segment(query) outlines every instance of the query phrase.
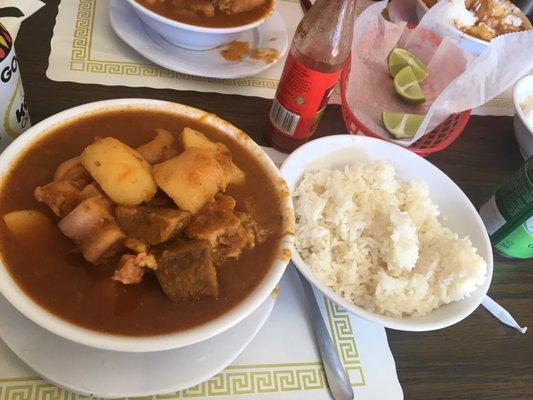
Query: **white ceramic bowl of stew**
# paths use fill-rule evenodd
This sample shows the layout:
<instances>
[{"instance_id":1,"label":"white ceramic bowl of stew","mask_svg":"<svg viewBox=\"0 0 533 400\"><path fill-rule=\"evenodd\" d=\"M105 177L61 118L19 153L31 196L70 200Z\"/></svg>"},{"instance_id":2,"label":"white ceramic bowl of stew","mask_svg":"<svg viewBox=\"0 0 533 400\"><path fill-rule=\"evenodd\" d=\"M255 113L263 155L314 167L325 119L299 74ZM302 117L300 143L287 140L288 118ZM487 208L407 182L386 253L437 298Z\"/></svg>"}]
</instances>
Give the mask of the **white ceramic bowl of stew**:
<instances>
[{"instance_id":1,"label":"white ceramic bowl of stew","mask_svg":"<svg viewBox=\"0 0 533 400\"><path fill-rule=\"evenodd\" d=\"M75 119L103 111L134 109L146 112L153 110L174 114L178 117L199 121L203 124L214 128L223 135L231 138L257 161L274 185L275 191L279 197L282 222L281 239L276 245L271 264L265 274L244 299L215 318L187 329L169 333L143 336L123 335L90 329L62 318L38 303L19 285L6 264L4 255L0 253L0 293L21 313L44 328L60 336L75 342L92 347L108 350L131 352L141 352L158 351L182 347L203 341L220 333L235 325L253 312L275 291L289 261L293 244L294 214L288 189L277 168L264 151L249 137L236 127L212 114L180 104L148 99L116 99L92 103L72 108L52 116L35 125L20 136L0 155L0 181L4 180L11 167L24 152L55 128Z\"/></svg>"},{"instance_id":2,"label":"white ceramic bowl of stew","mask_svg":"<svg viewBox=\"0 0 533 400\"><path fill-rule=\"evenodd\" d=\"M179 47L192 50L205 50L212 49L238 39L243 32L256 28L260 25L270 16L274 9L274 2L272 2L272 7L267 13L255 20L240 26L224 27L214 27L195 25L178 21L159 14L147 8L135 0L126 0L130 5L143 23L160 35L169 42Z\"/></svg>"}]
</instances>

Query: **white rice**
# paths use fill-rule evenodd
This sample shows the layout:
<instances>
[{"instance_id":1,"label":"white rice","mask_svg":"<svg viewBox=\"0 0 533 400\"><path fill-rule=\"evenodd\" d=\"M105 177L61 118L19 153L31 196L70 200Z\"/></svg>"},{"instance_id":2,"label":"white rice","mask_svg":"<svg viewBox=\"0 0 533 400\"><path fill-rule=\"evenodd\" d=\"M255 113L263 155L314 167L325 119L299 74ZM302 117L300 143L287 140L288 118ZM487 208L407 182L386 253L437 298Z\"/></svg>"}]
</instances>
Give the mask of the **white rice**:
<instances>
[{"instance_id":1,"label":"white rice","mask_svg":"<svg viewBox=\"0 0 533 400\"><path fill-rule=\"evenodd\" d=\"M462 299L486 281L487 266L485 261L479 256L468 238L462 238L440 224L438 207L430 201L427 185L417 180L406 182L396 180L394 167L386 162L378 161L349 165L343 171L326 169L307 173L294 192L294 203L297 221L296 236L297 250L307 264L318 277L337 293L348 300L371 311L391 316L424 315L443 304Z\"/></svg>"}]
</instances>

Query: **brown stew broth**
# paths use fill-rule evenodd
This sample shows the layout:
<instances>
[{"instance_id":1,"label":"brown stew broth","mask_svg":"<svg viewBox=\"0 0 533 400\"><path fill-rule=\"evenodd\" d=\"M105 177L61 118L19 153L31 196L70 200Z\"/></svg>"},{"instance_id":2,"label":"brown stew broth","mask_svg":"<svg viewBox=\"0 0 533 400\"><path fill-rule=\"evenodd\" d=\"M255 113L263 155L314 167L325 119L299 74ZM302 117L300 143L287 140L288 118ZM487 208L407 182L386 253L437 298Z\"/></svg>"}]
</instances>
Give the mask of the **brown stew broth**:
<instances>
[{"instance_id":1,"label":"brown stew broth","mask_svg":"<svg viewBox=\"0 0 533 400\"><path fill-rule=\"evenodd\" d=\"M264 17L270 13L273 8L273 4L274 0L268 0L263 4L250 10L229 15L215 8L215 13L211 18L197 13L186 15L180 12L178 8L174 5L172 0L167 0L152 2L144 0L134 0L144 7L164 17L180 22L192 25L207 27L220 28L235 27L250 24ZM189 4L193 4L196 0L189 0Z\"/></svg>"},{"instance_id":2,"label":"brown stew broth","mask_svg":"<svg viewBox=\"0 0 533 400\"><path fill-rule=\"evenodd\" d=\"M238 206L244 197L253 196L261 221L279 227L278 231L264 243L244 252L238 260L229 262L218 269L220 298L205 298L195 302L173 303L166 297L153 274L147 274L141 284L127 286L111 280L116 264L115 260L106 265L95 266L85 261L72 242L62 234L56 226L44 232L37 232L15 241L0 218L0 252L9 271L19 285L40 305L62 318L90 329L125 335L153 335L188 329L219 316L243 300L257 285L265 275L275 257L281 234L281 206L274 185L258 162L238 145L211 127L168 113L153 111L126 110L102 113L78 119L56 128L26 151L16 162L5 179L0 194L0 216L10 211L25 209L35 209L47 214L56 224L59 220L45 205L37 202L32 194L35 188L51 181L56 167L62 162L77 155L98 136L113 136L135 148L155 137L155 128L164 128L177 135L186 126L199 130L214 140L223 142L232 150L234 160L247 175L245 185L229 187L226 192L236 198Z\"/></svg>"}]
</instances>

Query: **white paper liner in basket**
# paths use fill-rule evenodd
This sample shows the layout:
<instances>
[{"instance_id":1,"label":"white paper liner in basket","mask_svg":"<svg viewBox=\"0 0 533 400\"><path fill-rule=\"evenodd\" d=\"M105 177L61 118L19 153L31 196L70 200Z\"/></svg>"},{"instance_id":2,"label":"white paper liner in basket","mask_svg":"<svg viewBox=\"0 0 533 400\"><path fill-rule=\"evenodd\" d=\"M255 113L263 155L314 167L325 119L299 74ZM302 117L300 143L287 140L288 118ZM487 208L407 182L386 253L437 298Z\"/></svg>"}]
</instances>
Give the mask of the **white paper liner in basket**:
<instances>
[{"instance_id":1,"label":"white paper liner in basket","mask_svg":"<svg viewBox=\"0 0 533 400\"><path fill-rule=\"evenodd\" d=\"M415 29L406 29L406 22L389 22L381 15L388 2L384 0L369 7L356 19L352 51L351 66L347 88L347 102L357 119L369 129L384 138L391 139L381 124L380 117L382 111L425 114L424 121L413 138L409 140L395 140L399 145L407 146L415 142L426 132L430 132L452 114L461 112L482 105L496 96L533 68L533 31L528 31L503 35L492 40L486 50L476 58L457 47L454 42L459 32L454 28L447 1L439 2L427 12ZM420 105L403 104L396 95L392 79L389 75L386 60L393 47L401 47L411 51L428 66L429 76L421 85L428 101Z\"/></svg>"}]
</instances>

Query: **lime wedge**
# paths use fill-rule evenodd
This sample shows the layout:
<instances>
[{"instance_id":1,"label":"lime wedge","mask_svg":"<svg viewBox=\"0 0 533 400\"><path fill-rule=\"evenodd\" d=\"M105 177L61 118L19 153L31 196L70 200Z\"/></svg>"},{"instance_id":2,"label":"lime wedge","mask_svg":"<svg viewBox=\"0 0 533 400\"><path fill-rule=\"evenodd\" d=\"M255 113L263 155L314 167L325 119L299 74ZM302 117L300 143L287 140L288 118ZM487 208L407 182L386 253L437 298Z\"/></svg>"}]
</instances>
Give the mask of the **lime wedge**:
<instances>
[{"instance_id":1,"label":"lime wedge","mask_svg":"<svg viewBox=\"0 0 533 400\"><path fill-rule=\"evenodd\" d=\"M407 66L411 66L411 67L418 82L422 82L428 75L427 67L414 55L408 51L404 49L400 48L395 48L389 53L388 60L388 65L389 71L392 77L395 77L401 70Z\"/></svg>"},{"instance_id":2,"label":"lime wedge","mask_svg":"<svg viewBox=\"0 0 533 400\"><path fill-rule=\"evenodd\" d=\"M415 134L420 126L424 118L425 115L409 114L390 112L382 112L382 121L384 126L390 134L391 133L396 139L412 138Z\"/></svg>"},{"instance_id":3,"label":"lime wedge","mask_svg":"<svg viewBox=\"0 0 533 400\"><path fill-rule=\"evenodd\" d=\"M424 94L414 74L413 70L411 66L407 66L400 70L397 74L394 79L394 86L396 91L403 101L407 103L414 104L418 104L423 103L426 99Z\"/></svg>"}]
</instances>

